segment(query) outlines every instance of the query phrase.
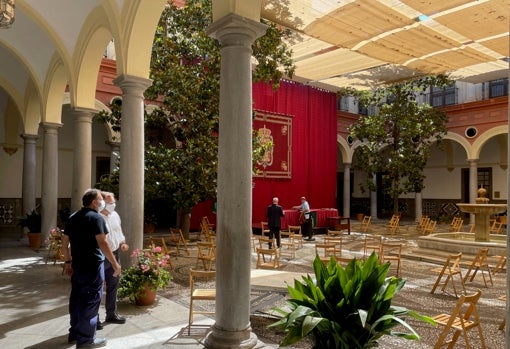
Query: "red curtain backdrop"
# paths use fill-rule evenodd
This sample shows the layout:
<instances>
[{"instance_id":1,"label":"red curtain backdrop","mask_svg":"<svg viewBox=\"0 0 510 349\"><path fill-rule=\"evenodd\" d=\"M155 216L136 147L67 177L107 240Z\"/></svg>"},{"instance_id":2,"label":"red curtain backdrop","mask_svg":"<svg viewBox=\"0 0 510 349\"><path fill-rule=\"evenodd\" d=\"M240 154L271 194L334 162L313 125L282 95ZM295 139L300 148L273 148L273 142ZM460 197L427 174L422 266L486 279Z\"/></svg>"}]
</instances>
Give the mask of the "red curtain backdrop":
<instances>
[{"instance_id":1,"label":"red curtain backdrop","mask_svg":"<svg viewBox=\"0 0 510 349\"><path fill-rule=\"evenodd\" d=\"M312 209L329 208L336 208L337 126L336 95L333 93L290 81L282 81L280 88L275 92L269 85L262 83L253 83L253 91L254 109L292 116L291 168L291 179L265 178L254 178L252 223L256 225L265 220L265 211L275 195L280 198L280 205L287 209L300 204L300 197L305 195ZM192 229L198 229L201 218L206 215L215 220L211 208L213 203L208 202L198 205L192 210L191 225Z\"/></svg>"}]
</instances>

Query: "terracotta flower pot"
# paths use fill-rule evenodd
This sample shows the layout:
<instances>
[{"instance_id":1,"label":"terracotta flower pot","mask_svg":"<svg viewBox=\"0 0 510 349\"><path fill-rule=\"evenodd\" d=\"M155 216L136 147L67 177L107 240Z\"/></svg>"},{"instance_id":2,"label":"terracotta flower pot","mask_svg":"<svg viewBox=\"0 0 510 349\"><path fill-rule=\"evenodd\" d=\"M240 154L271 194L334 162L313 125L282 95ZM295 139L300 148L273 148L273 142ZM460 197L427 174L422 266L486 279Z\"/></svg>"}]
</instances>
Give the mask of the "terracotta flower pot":
<instances>
[{"instance_id":1,"label":"terracotta flower pot","mask_svg":"<svg viewBox=\"0 0 510 349\"><path fill-rule=\"evenodd\" d=\"M39 248L41 245L41 233L36 233L28 232L27 235L29 243L29 247L35 250Z\"/></svg>"},{"instance_id":2,"label":"terracotta flower pot","mask_svg":"<svg viewBox=\"0 0 510 349\"><path fill-rule=\"evenodd\" d=\"M147 306L152 305L155 301L156 295L156 291L151 290L149 287L146 287L144 294L140 296L135 298L135 304L141 306Z\"/></svg>"}]
</instances>

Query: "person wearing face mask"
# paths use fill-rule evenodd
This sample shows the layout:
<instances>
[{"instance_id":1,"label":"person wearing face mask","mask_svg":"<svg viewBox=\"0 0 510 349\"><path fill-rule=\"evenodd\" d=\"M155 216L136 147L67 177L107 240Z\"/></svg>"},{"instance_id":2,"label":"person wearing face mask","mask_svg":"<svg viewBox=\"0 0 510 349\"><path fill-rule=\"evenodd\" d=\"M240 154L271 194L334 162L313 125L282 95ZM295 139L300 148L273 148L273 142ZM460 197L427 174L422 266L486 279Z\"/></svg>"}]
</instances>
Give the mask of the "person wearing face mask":
<instances>
[{"instance_id":1,"label":"person wearing face mask","mask_svg":"<svg viewBox=\"0 0 510 349\"><path fill-rule=\"evenodd\" d=\"M65 273L71 277L71 291L69 301L70 325L68 337L68 343L76 343L76 348L93 348L104 347L107 343L106 339L96 337L98 314L103 291L104 277L104 262L105 258L110 262L114 270L114 276L120 276L121 268L114 255L106 238L108 231L105 221L99 212L104 209L105 203L100 191L96 189L87 189L82 198L83 207L70 216L63 233L62 240L62 253L65 259Z\"/></svg>"},{"instance_id":2,"label":"person wearing face mask","mask_svg":"<svg viewBox=\"0 0 510 349\"><path fill-rule=\"evenodd\" d=\"M125 252L129 250L129 246L125 243L125 237L122 231L121 224L121 220L119 215L115 210L116 204L115 195L110 192L101 192L106 204L104 209L100 211L104 218L109 232L107 235L107 240L119 265L120 263L119 250ZM114 276L114 269L111 263L107 259L105 262L105 271L106 293L105 300L106 316L105 323L123 324L127 321L125 318L117 314L117 293L120 277L118 276ZM99 323L99 330L103 325Z\"/></svg>"}]
</instances>

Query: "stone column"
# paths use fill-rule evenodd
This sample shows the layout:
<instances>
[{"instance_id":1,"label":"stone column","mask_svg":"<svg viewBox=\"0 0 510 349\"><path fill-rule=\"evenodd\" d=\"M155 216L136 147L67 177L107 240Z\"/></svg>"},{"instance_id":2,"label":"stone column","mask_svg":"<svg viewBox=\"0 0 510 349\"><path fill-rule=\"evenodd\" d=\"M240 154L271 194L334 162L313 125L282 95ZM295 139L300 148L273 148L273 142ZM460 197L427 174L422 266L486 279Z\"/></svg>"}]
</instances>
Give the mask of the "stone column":
<instances>
[{"instance_id":1,"label":"stone column","mask_svg":"<svg viewBox=\"0 0 510 349\"><path fill-rule=\"evenodd\" d=\"M476 201L478 189L478 175L477 166L478 160L476 159L470 159L469 161L468 159L469 165L469 203L475 203ZM470 224L475 224L475 218L474 214L470 214Z\"/></svg>"},{"instance_id":2,"label":"stone column","mask_svg":"<svg viewBox=\"0 0 510 349\"><path fill-rule=\"evenodd\" d=\"M41 201L42 225L42 241L46 241L49 235L49 231L56 226L58 210L58 130L63 124L44 122L42 125L44 131L43 146L42 186Z\"/></svg>"},{"instance_id":3,"label":"stone column","mask_svg":"<svg viewBox=\"0 0 510 349\"><path fill-rule=\"evenodd\" d=\"M24 141L23 166L22 185L22 196L23 214L30 212L36 208L36 142L39 136L30 134L22 134L21 136Z\"/></svg>"},{"instance_id":4,"label":"stone column","mask_svg":"<svg viewBox=\"0 0 510 349\"><path fill-rule=\"evenodd\" d=\"M251 224L252 204L252 115L251 44L266 31L266 26L257 22L232 13L211 24L207 33L218 40L221 46L220 105L218 172L217 246L216 275L216 321L205 340L205 347L213 349L220 348L253 348L257 343L257 336L251 332L250 319Z\"/></svg>"},{"instance_id":5,"label":"stone column","mask_svg":"<svg viewBox=\"0 0 510 349\"><path fill-rule=\"evenodd\" d=\"M370 214L372 218L373 219L377 219L377 190L376 192L375 190L370 192ZM377 177L374 173L373 178L373 183L376 183L377 181Z\"/></svg>"},{"instance_id":6,"label":"stone column","mask_svg":"<svg viewBox=\"0 0 510 349\"><path fill-rule=\"evenodd\" d=\"M73 212L82 208L82 197L85 191L90 188L92 184L91 175L92 153L92 122L95 111L94 109L76 108L70 110L74 124L74 144L73 165L72 180L71 203L71 211Z\"/></svg>"},{"instance_id":7,"label":"stone column","mask_svg":"<svg viewBox=\"0 0 510 349\"><path fill-rule=\"evenodd\" d=\"M110 148L111 148L110 157L110 175L114 171L117 166L117 162L119 161L120 157L120 143L118 142L109 142Z\"/></svg>"},{"instance_id":8,"label":"stone column","mask_svg":"<svg viewBox=\"0 0 510 349\"><path fill-rule=\"evenodd\" d=\"M143 92L152 84L151 80L135 76L121 75L115 79L114 83L122 89L122 114L121 129L122 135L121 154L129 154L124 161L121 157L120 164L119 193L119 211L122 221L123 232L132 250L143 247L143 224L144 202L144 100ZM129 256L121 254L123 265L127 266L129 262Z\"/></svg>"},{"instance_id":9,"label":"stone column","mask_svg":"<svg viewBox=\"0 0 510 349\"><path fill-rule=\"evenodd\" d=\"M415 195L415 221L418 223L422 215L422 193L420 192L416 192Z\"/></svg>"},{"instance_id":10,"label":"stone column","mask_svg":"<svg viewBox=\"0 0 510 349\"><path fill-rule=\"evenodd\" d=\"M343 213L339 214L345 217L350 217L350 198L351 194L350 189L350 168L351 164L349 163L344 163L344 167L343 188L344 186L343 195Z\"/></svg>"}]
</instances>

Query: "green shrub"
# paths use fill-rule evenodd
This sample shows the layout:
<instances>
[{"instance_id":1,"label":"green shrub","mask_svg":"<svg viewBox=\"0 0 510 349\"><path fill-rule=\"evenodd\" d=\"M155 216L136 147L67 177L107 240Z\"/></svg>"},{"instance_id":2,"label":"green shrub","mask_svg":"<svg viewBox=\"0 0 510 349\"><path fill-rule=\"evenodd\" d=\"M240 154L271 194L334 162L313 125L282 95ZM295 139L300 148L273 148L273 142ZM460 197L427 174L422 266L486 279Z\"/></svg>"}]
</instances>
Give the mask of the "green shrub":
<instances>
[{"instance_id":1,"label":"green shrub","mask_svg":"<svg viewBox=\"0 0 510 349\"><path fill-rule=\"evenodd\" d=\"M290 298L287 302L288 309L276 309L284 317L269 326L281 328L287 333L280 345L285 346L293 344L310 335L313 339L316 348L326 349L331 348L351 349L356 348L369 348L377 346L377 340L384 335L397 336L412 340L420 339L419 335L402 319L405 315L433 324L435 320L408 309L391 305L392 299L405 284L405 279L394 277L387 277L389 263L380 264L375 252L364 262L354 259L344 268L332 257L327 267L317 256L313 263L315 278L303 275L303 281L294 280L294 287L288 286ZM401 324L408 332L395 332L390 329Z\"/></svg>"}]
</instances>

